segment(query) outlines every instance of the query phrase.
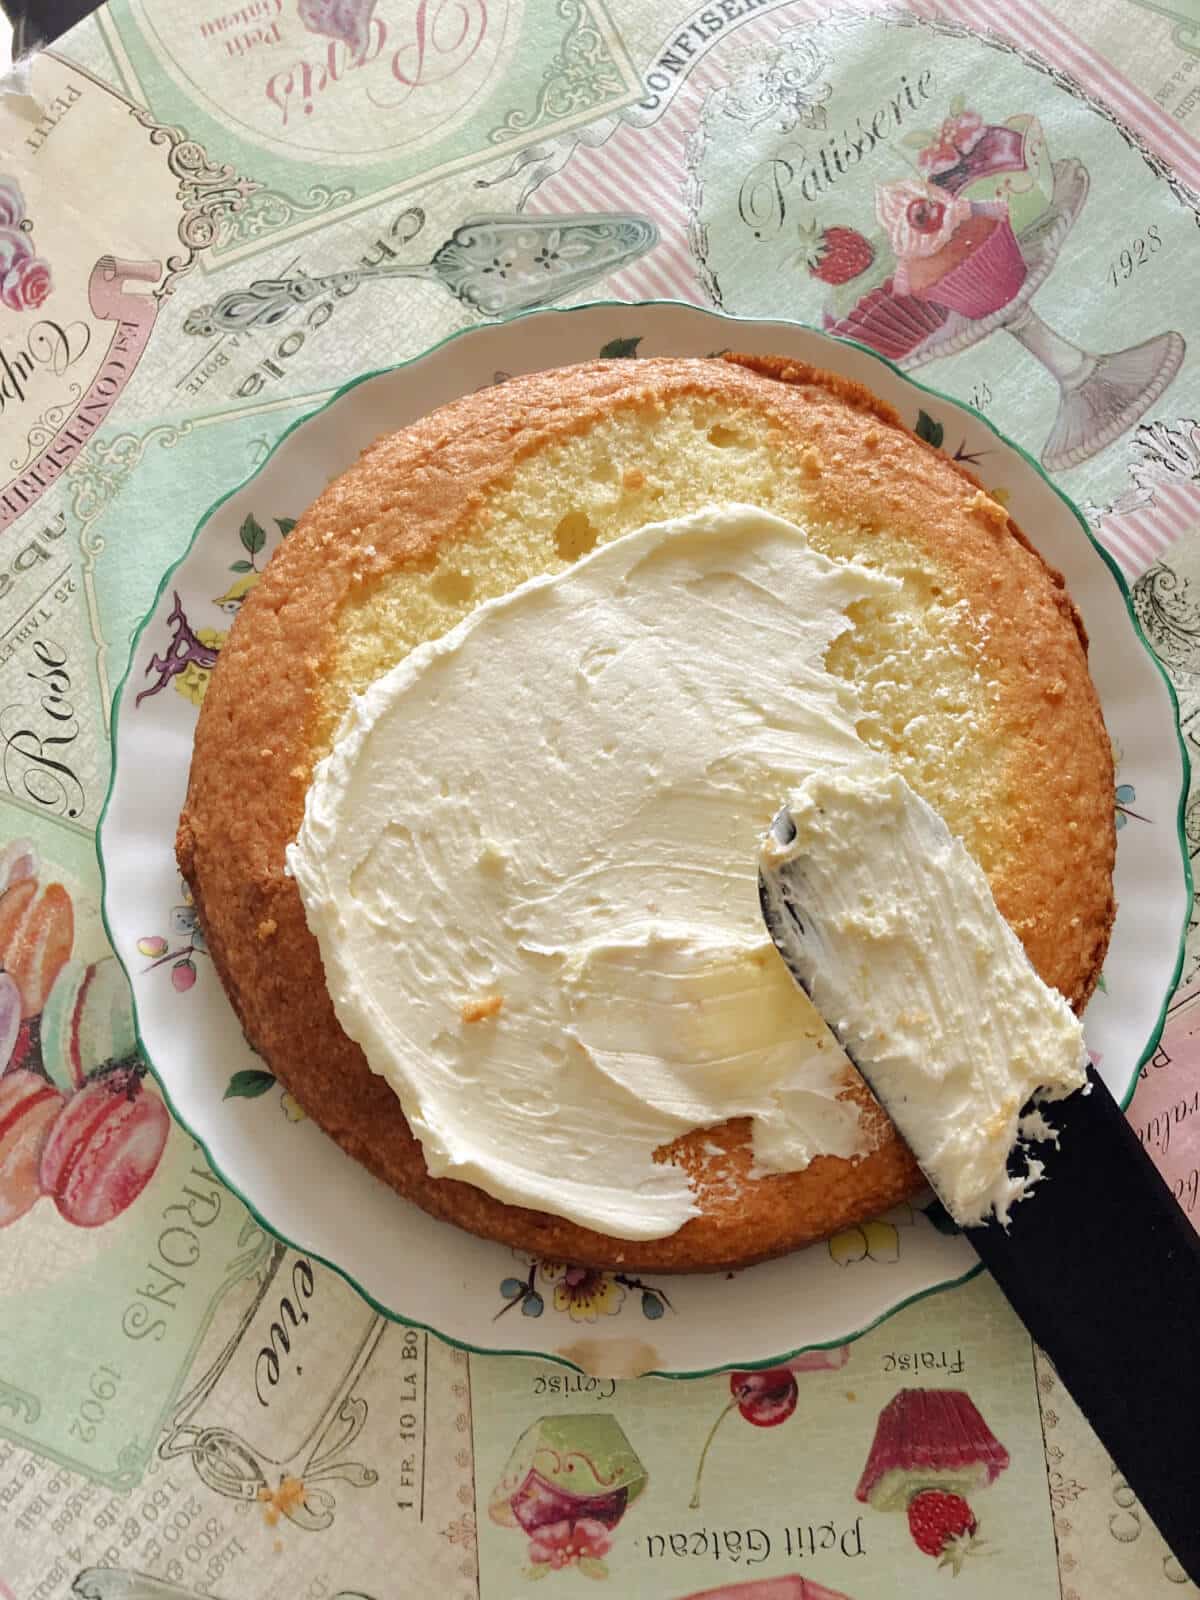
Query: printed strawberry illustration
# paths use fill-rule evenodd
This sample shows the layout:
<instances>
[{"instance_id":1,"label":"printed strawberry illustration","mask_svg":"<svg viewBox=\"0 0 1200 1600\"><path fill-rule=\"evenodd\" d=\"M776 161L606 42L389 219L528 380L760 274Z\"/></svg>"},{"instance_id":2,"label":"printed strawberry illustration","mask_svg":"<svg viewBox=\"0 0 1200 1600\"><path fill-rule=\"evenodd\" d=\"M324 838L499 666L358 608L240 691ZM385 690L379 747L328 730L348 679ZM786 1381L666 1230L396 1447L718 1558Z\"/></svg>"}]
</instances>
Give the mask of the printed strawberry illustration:
<instances>
[{"instance_id":1,"label":"printed strawberry illustration","mask_svg":"<svg viewBox=\"0 0 1200 1600\"><path fill-rule=\"evenodd\" d=\"M923 1553L937 1559L939 1567L950 1566L956 1575L961 1571L964 1558L978 1547L977 1520L968 1503L961 1495L937 1489L925 1489L916 1494L909 1502L907 1512L910 1531L917 1546Z\"/></svg>"},{"instance_id":2,"label":"printed strawberry illustration","mask_svg":"<svg viewBox=\"0 0 1200 1600\"><path fill-rule=\"evenodd\" d=\"M871 265L875 257L874 248L865 236L856 229L842 225L824 227L814 222L810 227L800 226L800 258L810 275L830 285L841 285L858 276Z\"/></svg>"},{"instance_id":3,"label":"printed strawberry illustration","mask_svg":"<svg viewBox=\"0 0 1200 1600\"><path fill-rule=\"evenodd\" d=\"M965 1496L987 1487L1009 1466L1009 1453L995 1436L965 1391L910 1388L900 1390L880 1413L868 1458L855 1493L858 1500L884 1512L906 1511L911 1535L918 1549L958 1574L966 1557L980 1547L977 1520Z\"/></svg>"}]
</instances>

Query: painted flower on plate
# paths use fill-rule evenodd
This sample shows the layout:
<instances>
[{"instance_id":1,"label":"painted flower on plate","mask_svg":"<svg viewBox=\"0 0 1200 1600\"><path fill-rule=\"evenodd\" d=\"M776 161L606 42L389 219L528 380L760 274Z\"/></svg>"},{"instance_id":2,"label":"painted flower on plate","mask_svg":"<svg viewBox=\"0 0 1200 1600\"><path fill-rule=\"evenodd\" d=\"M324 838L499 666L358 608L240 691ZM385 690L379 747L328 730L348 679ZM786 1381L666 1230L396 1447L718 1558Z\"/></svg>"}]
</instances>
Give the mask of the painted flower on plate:
<instances>
[{"instance_id":1,"label":"painted flower on plate","mask_svg":"<svg viewBox=\"0 0 1200 1600\"><path fill-rule=\"evenodd\" d=\"M900 1259L900 1239L899 1226L910 1226L914 1220L911 1206L904 1204L893 1208L882 1216L841 1231L829 1239L828 1247L831 1258L840 1266L844 1267L865 1260L894 1263Z\"/></svg>"},{"instance_id":2,"label":"painted flower on plate","mask_svg":"<svg viewBox=\"0 0 1200 1600\"><path fill-rule=\"evenodd\" d=\"M554 1262L543 1262L541 1268L543 1279L554 1286L555 1310L568 1312L573 1321L595 1322L600 1315L612 1316L618 1314L625 1298L625 1290L611 1273Z\"/></svg>"},{"instance_id":3,"label":"painted flower on plate","mask_svg":"<svg viewBox=\"0 0 1200 1600\"><path fill-rule=\"evenodd\" d=\"M195 661L191 661L174 677L174 686L177 692L198 707L202 704L211 678L211 668L202 665ZM202 644L218 650L222 647L227 636L225 632L209 628L196 629L196 638Z\"/></svg>"}]
</instances>

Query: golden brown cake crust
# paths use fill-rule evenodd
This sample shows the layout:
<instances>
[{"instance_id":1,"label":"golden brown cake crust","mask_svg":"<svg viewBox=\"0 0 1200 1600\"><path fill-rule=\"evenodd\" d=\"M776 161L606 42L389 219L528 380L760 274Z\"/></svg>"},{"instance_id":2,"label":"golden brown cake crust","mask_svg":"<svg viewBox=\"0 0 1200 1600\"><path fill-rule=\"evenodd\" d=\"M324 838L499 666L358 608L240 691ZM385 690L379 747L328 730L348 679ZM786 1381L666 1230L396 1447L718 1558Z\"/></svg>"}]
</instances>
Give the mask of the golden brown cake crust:
<instances>
[{"instance_id":1,"label":"golden brown cake crust","mask_svg":"<svg viewBox=\"0 0 1200 1600\"><path fill-rule=\"evenodd\" d=\"M1042 976L1081 1008L1099 976L1113 914L1111 875L1115 846L1111 750L1086 665L1086 637L1063 585L977 480L905 429L887 406L859 386L792 361L734 358L601 361L524 378L465 397L373 445L302 517L243 606L219 659L202 708L176 850L219 974L250 1040L313 1118L378 1177L437 1217L542 1256L630 1270L707 1270L742 1265L795 1248L898 1202L920 1187L916 1166L864 1091L855 1091L881 1126L880 1147L857 1163L821 1157L803 1172L750 1181L748 1130L743 1122L683 1138L672 1152L696 1176L702 1213L671 1237L646 1243L613 1240L553 1216L503 1204L468 1184L430 1177L393 1092L338 1027L295 884L284 873L284 850L299 828L310 772L331 737L325 673L337 654L340 615L400 567L430 562L444 541L486 535L486 504L523 461L626 407L652 414L697 396L753 414L777 450L803 461L821 512L856 528L865 552L884 527L953 569L958 590L987 621L981 649L992 695L984 744L1004 764L1003 813L979 819L1005 868L988 871L994 893Z\"/></svg>"}]
</instances>

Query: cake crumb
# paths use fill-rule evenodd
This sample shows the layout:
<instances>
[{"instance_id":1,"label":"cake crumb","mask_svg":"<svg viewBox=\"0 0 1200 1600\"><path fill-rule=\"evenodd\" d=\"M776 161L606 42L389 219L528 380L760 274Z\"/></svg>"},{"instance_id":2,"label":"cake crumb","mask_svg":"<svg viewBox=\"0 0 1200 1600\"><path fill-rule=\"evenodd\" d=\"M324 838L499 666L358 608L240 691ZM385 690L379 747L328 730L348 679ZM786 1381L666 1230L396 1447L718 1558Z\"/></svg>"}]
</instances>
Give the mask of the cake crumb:
<instances>
[{"instance_id":1,"label":"cake crumb","mask_svg":"<svg viewBox=\"0 0 1200 1600\"><path fill-rule=\"evenodd\" d=\"M269 917L259 921L257 928L257 936L260 942L264 942L270 939L277 931L277 924L276 919Z\"/></svg>"},{"instance_id":2,"label":"cake crumb","mask_svg":"<svg viewBox=\"0 0 1200 1600\"><path fill-rule=\"evenodd\" d=\"M966 503L966 508L976 513L984 520L999 529L1007 527L1008 515L1005 508L983 490L978 490Z\"/></svg>"},{"instance_id":3,"label":"cake crumb","mask_svg":"<svg viewBox=\"0 0 1200 1600\"><path fill-rule=\"evenodd\" d=\"M646 480L644 472L639 468L634 467L626 470L623 475L622 480L623 487L627 490L632 491L639 490L644 487Z\"/></svg>"},{"instance_id":4,"label":"cake crumb","mask_svg":"<svg viewBox=\"0 0 1200 1600\"><path fill-rule=\"evenodd\" d=\"M300 780L306 780L308 775L306 768L302 765L296 764L290 770L290 775L294 778Z\"/></svg>"},{"instance_id":5,"label":"cake crumb","mask_svg":"<svg viewBox=\"0 0 1200 1600\"><path fill-rule=\"evenodd\" d=\"M501 1011L504 1003L503 996L499 994L493 994L477 1000L464 1002L460 1013L462 1021L468 1025L493 1018Z\"/></svg>"},{"instance_id":6,"label":"cake crumb","mask_svg":"<svg viewBox=\"0 0 1200 1600\"><path fill-rule=\"evenodd\" d=\"M284 1476L274 1491L264 1485L258 1488L257 1498L264 1508L263 1516L268 1526L275 1527L278 1523L281 1515L286 1515L304 1502L305 1490L303 1480L292 1476Z\"/></svg>"},{"instance_id":7,"label":"cake crumb","mask_svg":"<svg viewBox=\"0 0 1200 1600\"><path fill-rule=\"evenodd\" d=\"M265 760L273 759L274 752L269 748L264 747L260 751L260 757Z\"/></svg>"},{"instance_id":8,"label":"cake crumb","mask_svg":"<svg viewBox=\"0 0 1200 1600\"><path fill-rule=\"evenodd\" d=\"M800 458L802 468L806 476L815 478L820 476L822 472L822 460L818 451L811 444L802 450Z\"/></svg>"},{"instance_id":9,"label":"cake crumb","mask_svg":"<svg viewBox=\"0 0 1200 1600\"><path fill-rule=\"evenodd\" d=\"M863 437L863 442L866 447L870 449L874 449L879 445L881 436L878 431L874 429L870 429Z\"/></svg>"},{"instance_id":10,"label":"cake crumb","mask_svg":"<svg viewBox=\"0 0 1200 1600\"><path fill-rule=\"evenodd\" d=\"M487 843L481 851L476 863L479 871L487 877L502 877L507 867L508 859L504 852L494 845Z\"/></svg>"}]
</instances>

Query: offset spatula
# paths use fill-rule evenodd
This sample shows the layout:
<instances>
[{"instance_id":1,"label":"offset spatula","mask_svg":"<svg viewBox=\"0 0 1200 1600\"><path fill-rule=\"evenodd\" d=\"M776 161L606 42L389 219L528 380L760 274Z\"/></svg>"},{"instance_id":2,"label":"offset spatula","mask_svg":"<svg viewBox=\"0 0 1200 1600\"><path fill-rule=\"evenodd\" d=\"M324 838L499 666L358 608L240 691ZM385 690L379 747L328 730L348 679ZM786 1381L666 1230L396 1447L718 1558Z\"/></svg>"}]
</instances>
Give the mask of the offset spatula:
<instances>
[{"instance_id":1,"label":"offset spatula","mask_svg":"<svg viewBox=\"0 0 1200 1600\"><path fill-rule=\"evenodd\" d=\"M1044 1176L1013 1209L1007 1227L992 1219L963 1231L1079 1406L1189 1577L1200 1580L1200 1240L1105 1086L1089 1067L1089 1087L1044 1108L1060 1139L1036 1146ZM834 983L841 936L835 918L816 924L817 910L806 901L804 860L785 860L760 871L760 898L768 932L792 974L816 1005L838 1010L847 1033L866 1036L847 1015L855 985ZM899 1096L878 1094L869 1044L847 1052L908 1144L921 1144L912 1111ZM772 823L772 841L783 850L796 838L796 828L786 807ZM844 1042L836 1018L823 1012L830 1028ZM937 1175L925 1172L936 1193Z\"/></svg>"}]
</instances>

